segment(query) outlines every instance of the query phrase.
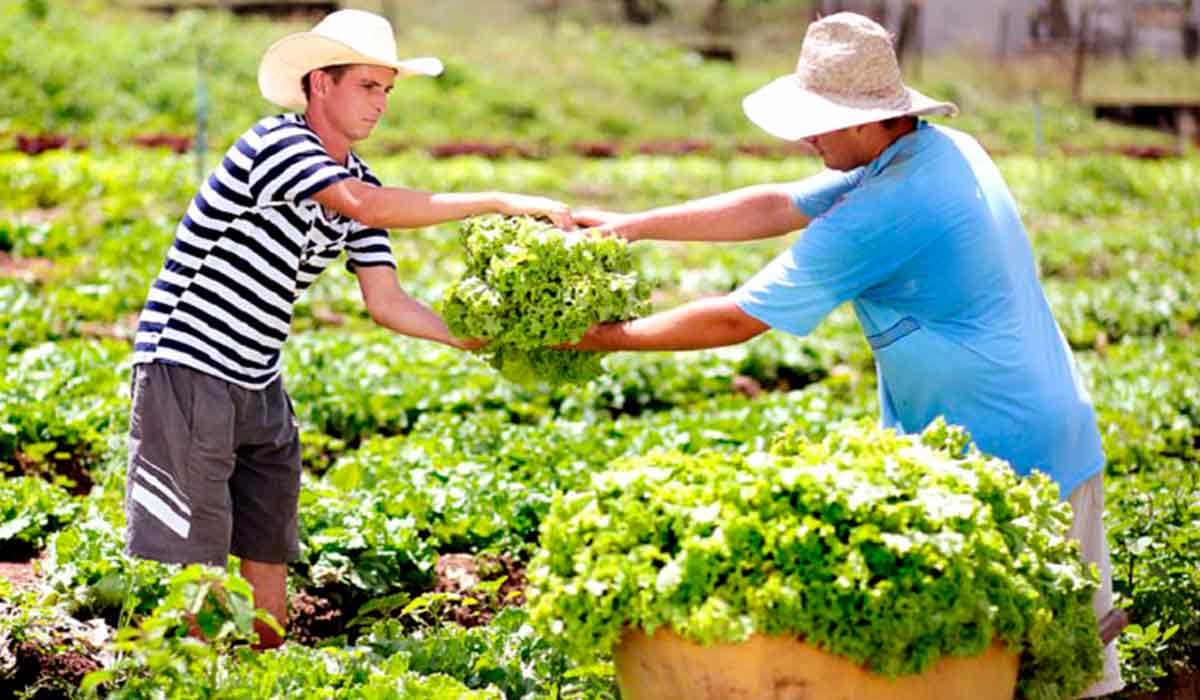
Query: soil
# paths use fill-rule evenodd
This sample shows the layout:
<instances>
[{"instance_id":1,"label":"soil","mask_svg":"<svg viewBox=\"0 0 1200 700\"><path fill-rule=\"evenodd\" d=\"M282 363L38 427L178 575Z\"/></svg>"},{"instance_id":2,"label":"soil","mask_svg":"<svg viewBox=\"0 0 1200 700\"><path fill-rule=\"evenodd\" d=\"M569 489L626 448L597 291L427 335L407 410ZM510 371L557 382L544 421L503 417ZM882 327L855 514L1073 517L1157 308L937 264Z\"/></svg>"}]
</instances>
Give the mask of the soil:
<instances>
[{"instance_id":1,"label":"soil","mask_svg":"<svg viewBox=\"0 0 1200 700\"><path fill-rule=\"evenodd\" d=\"M349 617L343 607L335 603L330 597L326 597L317 592L304 590L292 595L290 599L289 614L287 629L287 638L290 643L296 643L312 646L323 640L344 634Z\"/></svg>"},{"instance_id":2,"label":"soil","mask_svg":"<svg viewBox=\"0 0 1200 700\"><path fill-rule=\"evenodd\" d=\"M84 456L76 454L69 454L63 459L51 459L48 463L42 460L36 459L22 452L16 452L15 459L18 468L16 472L19 475L39 476L46 478L56 475L66 477L73 485L67 487L68 492L75 496L85 496L89 494L94 483Z\"/></svg>"},{"instance_id":3,"label":"soil","mask_svg":"<svg viewBox=\"0 0 1200 700\"><path fill-rule=\"evenodd\" d=\"M537 159L545 157L543 150L530 145L511 142L455 141L430 145L424 149L434 158L450 158L458 156L471 155L492 159L515 157L525 159Z\"/></svg>"},{"instance_id":4,"label":"soil","mask_svg":"<svg viewBox=\"0 0 1200 700\"><path fill-rule=\"evenodd\" d=\"M665 140L646 142L638 146L637 152L646 155L663 155L678 156L707 153L712 150L712 143L697 139L681 139L677 140Z\"/></svg>"},{"instance_id":5,"label":"soil","mask_svg":"<svg viewBox=\"0 0 1200 700\"><path fill-rule=\"evenodd\" d=\"M124 316L113 323L94 321L80 323L79 331L81 336L94 338L103 338L126 341L130 341L134 338L139 316L138 312Z\"/></svg>"},{"instance_id":6,"label":"soil","mask_svg":"<svg viewBox=\"0 0 1200 700\"><path fill-rule=\"evenodd\" d=\"M52 648L44 648L31 642L19 643L12 651L15 663L12 673L0 680L0 697L15 697L22 691L28 693L31 688L38 687L32 694L21 696L35 700L66 700L73 696L86 675L101 668L99 661L79 652L56 650Z\"/></svg>"},{"instance_id":7,"label":"soil","mask_svg":"<svg viewBox=\"0 0 1200 700\"><path fill-rule=\"evenodd\" d=\"M13 217L24 223L37 225L38 224L50 223L67 214L71 213L71 209L65 206L56 206L54 207L23 209L13 213Z\"/></svg>"},{"instance_id":8,"label":"soil","mask_svg":"<svg viewBox=\"0 0 1200 700\"><path fill-rule=\"evenodd\" d=\"M441 619L457 623L465 627L474 627L488 624L495 615L506 607L524 605L524 591L527 582L523 565L507 554L498 556L462 554L446 554L440 556L434 570L435 582L435 592L454 594L464 599L469 598L478 602L450 601L440 615ZM502 576L506 578L495 594L482 594L475 590L477 585L483 582L495 580Z\"/></svg>"},{"instance_id":9,"label":"soil","mask_svg":"<svg viewBox=\"0 0 1200 700\"><path fill-rule=\"evenodd\" d=\"M31 584L37 579L37 575L34 571L34 562L37 557L37 551L30 543L12 541L0 546L0 579L5 579L13 585L18 587Z\"/></svg>"},{"instance_id":10,"label":"soil","mask_svg":"<svg viewBox=\"0 0 1200 700\"><path fill-rule=\"evenodd\" d=\"M339 327L345 325L347 318L343 315L325 306L318 306L312 308L311 315L314 320L324 325Z\"/></svg>"},{"instance_id":11,"label":"soil","mask_svg":"<svg viewBox=\"0 0 1200 700\"><path fill-rule=\"evenodd\" d=\"M734 376L732 382L732 388L734 392L750 398L755 398L763 393L763 388L760 382L749 376L739 374Z\"/></svg>"},{"instance_id":12,"label":"soil","mask_svg":"<svg viewBox=\"0 0 1200 700\"><path fill-rule=\"evenodd\" d=\"M822 380L828 375L827 370L819 368L805 370L784 366L780 366L777 371L775 382L764 385L770 391L788 391L800 389Z\"/></svg>"},{"instance_id":13,"label":"soil","mask_svg":"<svg viewBox=\"0 0 1200 700\"><path fill-rule=\"evenodd\" d=\"M385 151L392 153L421 148L431 156L438 159L462 156L478 156L490 159L544 159L558 150L589 158L614 158L633 153L656 155L678 156L712 152L713 144L698 139L677 139L637 142L605 141L583 141L571 143L557 149L535 144L506 141L493 142L464 140L430 144L423 146L405 143L384 144ZM1082 156L1098 152L1107 152L1132 158L1157 160L1182 156L1177 148L1170 146L1134 144L1116 144L1108 146L1085 148L1066 145L1061 150L1065 155ZM18 136L17 149L29 155L60 149L82 149L88 146L87 142L56 134L22 135ZM744 155L768 158L781 158L801 155L810 156L816 155L803 143L771 143L747 142L734 145L735 150ZM145 148L166 148L177 153L187 153L193 145L189 136L158 133L134 135L128 138L129 142ZM1002 155L1004 150L989 150L993 156Z\"/></svg>"},{"instance_id":14,"label":"soil","mask_svg":"<svg viewBox=\"0 0 1200 700\"><path fill-rule=\"evenodd\" d=\"M1139 693L1128 696L1128 700L1200 700L1200 671L1181 671L1175 673L1160 683L1160 689L1153 692Z\"/></svg>"},{"instance_id":15,"label":"soil","mask_svg":"<svg viewBox=\"0 0 1200 700\"><path fill-rule=\"evenodd\" d=\"M27 282L35 282L44 277L54 265L51 260L40 258L15 258L5 252L0 252L0 278L15 279Z\"/></svg>"},{"instance_id":16,"label":"soil","mask_svg":"<svg viewBox=\"0 0 1200 700\"><path fill-rule=\"evenodd\" d=\"M579 142L571 144L570 149L573 153L581 157L596 158L613 158L617 157L621 154L622 148L621 144L617 142L611 142L598 141L594 142Z\"/></svg>"},{"instance_id":17,"label":"soil","mask_svg":"<svg viewBox=\"0 0 1200 700\"><path fill-rule=\"evenodd\" d=\"M136 135L131 139L133 143L146 148L166 148L178 154L184 154L192 149L192 139L188 136L162 133Z\"/></svg>"},{"instance_id":18,"label":"soil","mask_svg":"<svg viewBox=\"0 0 1200 700\"><path fill-rule=\"evenodd\" d=\"M33 588L37 581L37 574L34 569L34 562L30 561L21 562L0 562L0 578L11 583L14 591L21 591L25 588Z\"/></svg>"},{"instance_id":19,"label":"soil","mask_svg":"<svg viewBox=\"0 0 1200 700\"><path fill-rule=\"evenodd\" d=\"M16 628L14 636L0 640L0 698L24 697L39 700L54 700L73 697L86 674L103 668L104 646L112 635L112 630L105 625L81 622L62 613L45 617L39 615L30 628ZM9 604L0 601L0 615L8 616L14 614ZM14 566L5 566L4 572L14 571Z\"/></svg>"},{"instance_id":20,"label":"soil","mask_svg":"<svg viewBox=\"0 0 1200 700\"><path fill-rule=\"evenodd\" d=\"M36 155L46 151L68 148L83 148L87 145L85 141L73 139L63 134L44 133L40 134L17 134L16 149L28 155Z\"/></svg>"}]
</instances>

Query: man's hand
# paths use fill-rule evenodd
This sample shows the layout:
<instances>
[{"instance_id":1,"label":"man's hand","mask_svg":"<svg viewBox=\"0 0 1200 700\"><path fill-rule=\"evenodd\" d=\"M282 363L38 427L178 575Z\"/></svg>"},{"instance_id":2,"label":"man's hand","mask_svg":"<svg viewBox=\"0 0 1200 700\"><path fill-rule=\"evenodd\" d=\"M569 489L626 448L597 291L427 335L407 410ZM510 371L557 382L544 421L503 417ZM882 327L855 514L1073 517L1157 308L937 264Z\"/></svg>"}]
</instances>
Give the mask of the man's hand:
<instances>
[{"instance_id":1,"label":"man's hand","mask_svg":"<svg viewBox=\"0 0 1200 700\"><path fill-rule=\"evenodd\" d=\"M461 338L454 336L451 340L451 345L456 348L465 351L473 351L481 349L487 345L488 341L478 338Z\"/></svg>"},{"instance_id":2,"label":"man's hand","mask_svg":"<svg viewBox=\"0 0 1200 700\"><path fill-rule=\"evenodd\" d=\"M676 308L634 320L597 324L588 329L577 343L562 345L557 348L593 351L664 351L693 350L727 346L744 342L768 330L769 326L741 310L729 295L695 300Z\"/></svg>"},{"instance_id":3,"label":"man's hand","mask_svg":"<svg viewBox=\"0 0 1200 700\"><path fill-rule=\"evenodd\" d=\"M568 206L555 200L542 197L505 193L497 193L497 212L510 216L518 216L523 215L548 218L557 228L567 231L576 229L575 222Z\"/></svg>"},{"instance_id":4,"label":"man's hand","mask_svg":"<svg viewBox=\"0 0 1200 700\"><path fill-rule=\"evenodd\" d=\"M602 227L612 223L624 216L623 214L599 209L590 208L576 211L573 215L576 224L586 227Z\"/></svg>"},{"instance_id":5,"label":"man's hand","mask_svg":"<svg viewBox=\"0 0 1200 700\"><path fill-rule=\"evenodd\" d=\"M635 233L630 228L620 225L630 217L625 214L596 209L585 209L574 213L574 219L576 224L587 227L584 232L588 235L603 236L618 236L630 242L637 240Z\"/></svg>"},{"instance_id":6,"label":"man's hand","mask_svg":"<svg viewBox=\"0 0 1200 700\"><path fill-rule=\"evenodd\" d=\"M602 343L602 334L613 332L616 326L620 326L624 322L609 322L596 324L587 329L579 341L572 343L564 343L553 346L552 349L559 350L602 351L606 351L610 349Z\"/></svg>"}]
</instances>

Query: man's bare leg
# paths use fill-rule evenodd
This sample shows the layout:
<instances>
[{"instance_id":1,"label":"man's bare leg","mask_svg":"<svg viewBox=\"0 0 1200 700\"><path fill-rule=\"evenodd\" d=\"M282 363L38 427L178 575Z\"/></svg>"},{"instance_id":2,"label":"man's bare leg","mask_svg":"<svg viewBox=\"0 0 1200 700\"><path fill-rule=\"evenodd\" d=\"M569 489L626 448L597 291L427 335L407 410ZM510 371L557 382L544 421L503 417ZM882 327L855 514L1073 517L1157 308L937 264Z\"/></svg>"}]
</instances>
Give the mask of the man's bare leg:
<instances>
[{"instance_id":1,"label":"man's bare leg","mask_svg":"<svg viewBox=\"0 0 1200 700\"><path fill-rule=\"evenodd\" d=\"M264 609L274 617L281 627L286 626L287 617L286 575L287 567L282 563L266 563L242 559L240 563L240 573L252 586L254 593L254 603L256 607ZM259 635L260 640L255 649L269 649L279 647L284 641L283 637L261 621L255 620L255 630Z\"/></svg>"}]
</instances>

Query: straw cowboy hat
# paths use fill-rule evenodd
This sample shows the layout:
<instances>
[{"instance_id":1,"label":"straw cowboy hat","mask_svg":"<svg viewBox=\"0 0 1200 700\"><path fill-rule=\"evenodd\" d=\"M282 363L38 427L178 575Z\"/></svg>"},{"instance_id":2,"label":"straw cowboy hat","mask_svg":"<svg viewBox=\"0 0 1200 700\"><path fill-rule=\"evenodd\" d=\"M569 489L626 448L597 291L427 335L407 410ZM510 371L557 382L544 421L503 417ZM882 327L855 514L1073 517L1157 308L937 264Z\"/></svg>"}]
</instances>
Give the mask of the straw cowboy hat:
<instances>
[{"instance_id":1,"label":"straw cowboy hat","mask_svg":"<svg viewBox=\"0 0 1200 700\"><path fill-rule=\"evenodd\" d=\"M301 83L302 78L312 70L332 65L361 64L379 65L395 69L401 75L439 75L444 68L440 60L429 57L401 60L397 58L395 37L391 25L385 18L361 10L341 10L327 15L311 31L291 34L274 43L265 53L259 67L258 82L261 93L268 100L289 109L303 111L307 105Z\"/></svg>"},{"instance_id":2,"label":"straw cowboy hat","mask_svg":"<svg viewBox=\"0 0 1200 700\"><path fill-rule=\"evenodd\" d=\"M936 101L904 85L890 35L883 27L866 17L844 11L809 24L795 72L777 79L743 99L743 111L757 125L774 136L793 141L849 127L901 116L934 115L954 116L959 111L953 103Z\"/></svg>"}]
</instances>

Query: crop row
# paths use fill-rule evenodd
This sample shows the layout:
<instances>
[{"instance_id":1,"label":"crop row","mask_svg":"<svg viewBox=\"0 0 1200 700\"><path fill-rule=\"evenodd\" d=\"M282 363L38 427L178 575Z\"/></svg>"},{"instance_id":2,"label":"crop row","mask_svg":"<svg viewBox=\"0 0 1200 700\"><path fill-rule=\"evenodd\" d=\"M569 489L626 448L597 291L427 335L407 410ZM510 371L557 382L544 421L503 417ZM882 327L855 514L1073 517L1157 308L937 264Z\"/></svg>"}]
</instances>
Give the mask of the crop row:
<instances>
[{"instance_id":1,"label":"crop row","mask_svg":"<svg viewBox=\"0 0 1200 700\"><path fill-rule=\"evenodd\" d=\"M180 647L162 632L179 621L171 602L202 582L122 554L123 487L131 325L192 187L188 159L144 152L132 154L63 153L31 158L0 156L0 317L5 320L0 378L0 460L13 474L0 482L0 550L23 557L43 549L44 596L0 608L0 633L27 640L58 626L67 613L83 620L99 615L133 641L109 681L144 682L158 652L182 653L193 665L170 682L199 693L207 679L280 688L299 678L316 688L366 678L399 685L440 699L493 685L509 697L611 697L611 668L569 668L512 604L554 494L584 486L615 459L659 450L751 452L784 427L818 437L838 422L875 413L873 361L849 308L840 309L808 339L773 332L740 347L686 354L618 354L606 358L606 376L578 387L525 386L504 381L481 360L427 343L398 338L368 325L352 276L333 269L303 298L285 355L285 379L303 425L305 484L302 508L302 559L289 571L291 588L321 609L321 627L302 630L326 648L303 647L229 670L219 656ZM1200 492L1194 467L1200 454L1200 393L1194 378L1200 173L1192 160L1151 165L1103 157L1046 163L1010 157L1001 162L1029 224L1052 306L1072 344L1097 408L1108 458L1108 518L1118 594L1138 623L1121 639L1125 677L1139 687L1197 657L1200 635L1193 612L1200 604L1196 531ZM499 163L471 157L440 162L409 153L377 162L384 179L435 189L514 189L619 207L661 204L750 183L800 178L813 170L811 161L638 157L602 162L573 159ZM635 250L659 306L737 286L786 244L774 241L744 246L639 245ZM393 234L402 282L413 295L435 304L464 263L453 225ZM485 583L469 596L448 589L439 568L456 556L478 563ZM491 622L466 630L446 621Z\"/></svg>"},{"instance_id":2,"label":"crop row","mask_svg":"<svg viewBox=\"0 0 1200 700\"><path fill-rule=\"evenodd\" d=\"M871 382L832 376L794 392L774 392L754 399L727 391L724 379L717 378L718 393L706 398L695 393L665 394L660 402L687 401L639 414L607 412L612 404L587 405L588 389L571 404L515 394L485 396L459 376L438 387L449 396L457 385L467 392L438 405L417 405L418 395L409 395L414 418L406 429L392 436L388 416L409 415L407 410L383 408L375 425L363 427L357 446L347 447L349 435L313 432L335 448L319 461L310 460L302 506L303 558L292 570L292 586L337 599L347 620L366 602L395 598L397 607L433 594L433 570L441 555L465 552L527 557L554 493L579 487L616 458L666 449L762 450L766 438L784 428L798 428L816 437L840 420L872 414ZM1200 486L1190 468L1200 448L1200 397L1186 375L1192 357L1187 345L1178 341L1145 340L1114 345L1101 353L1082 353L1082 364L1099 409L1109 456L1110 532L1118 573L1116 589L1141 623L1159 625L1148 632L1139 627L1127 650L1129 672L1140 682L1196 652L1197 631L1191 613L1200 598L1193 520ZM65 494L18 497L13 522L26 518L25 541L52 540L45 567L55 602L82 618L101 615L116 623L149 613L165 594L164 573L158 565L130 560L121 555L122 429L119 424L104 431L92 476L100 485L79 516ZM328 376L338 364L343 372L385 377L406 369L381 358L408 355L409 347L379 339L373 353L355 355L342 346L345 360L314 366L308 377ZM697 388L711 363L678 367ZM44 509L59 520L32 523L32 509ZM29 490L28 481L9 480L5 485L13 494ZM305 416L305 422L319 420L325 404ZM62 357L45 356L44 363L65 364ZM123 406L114 406L109 419L115 421Z\"/></svg>"}]
</instances>

